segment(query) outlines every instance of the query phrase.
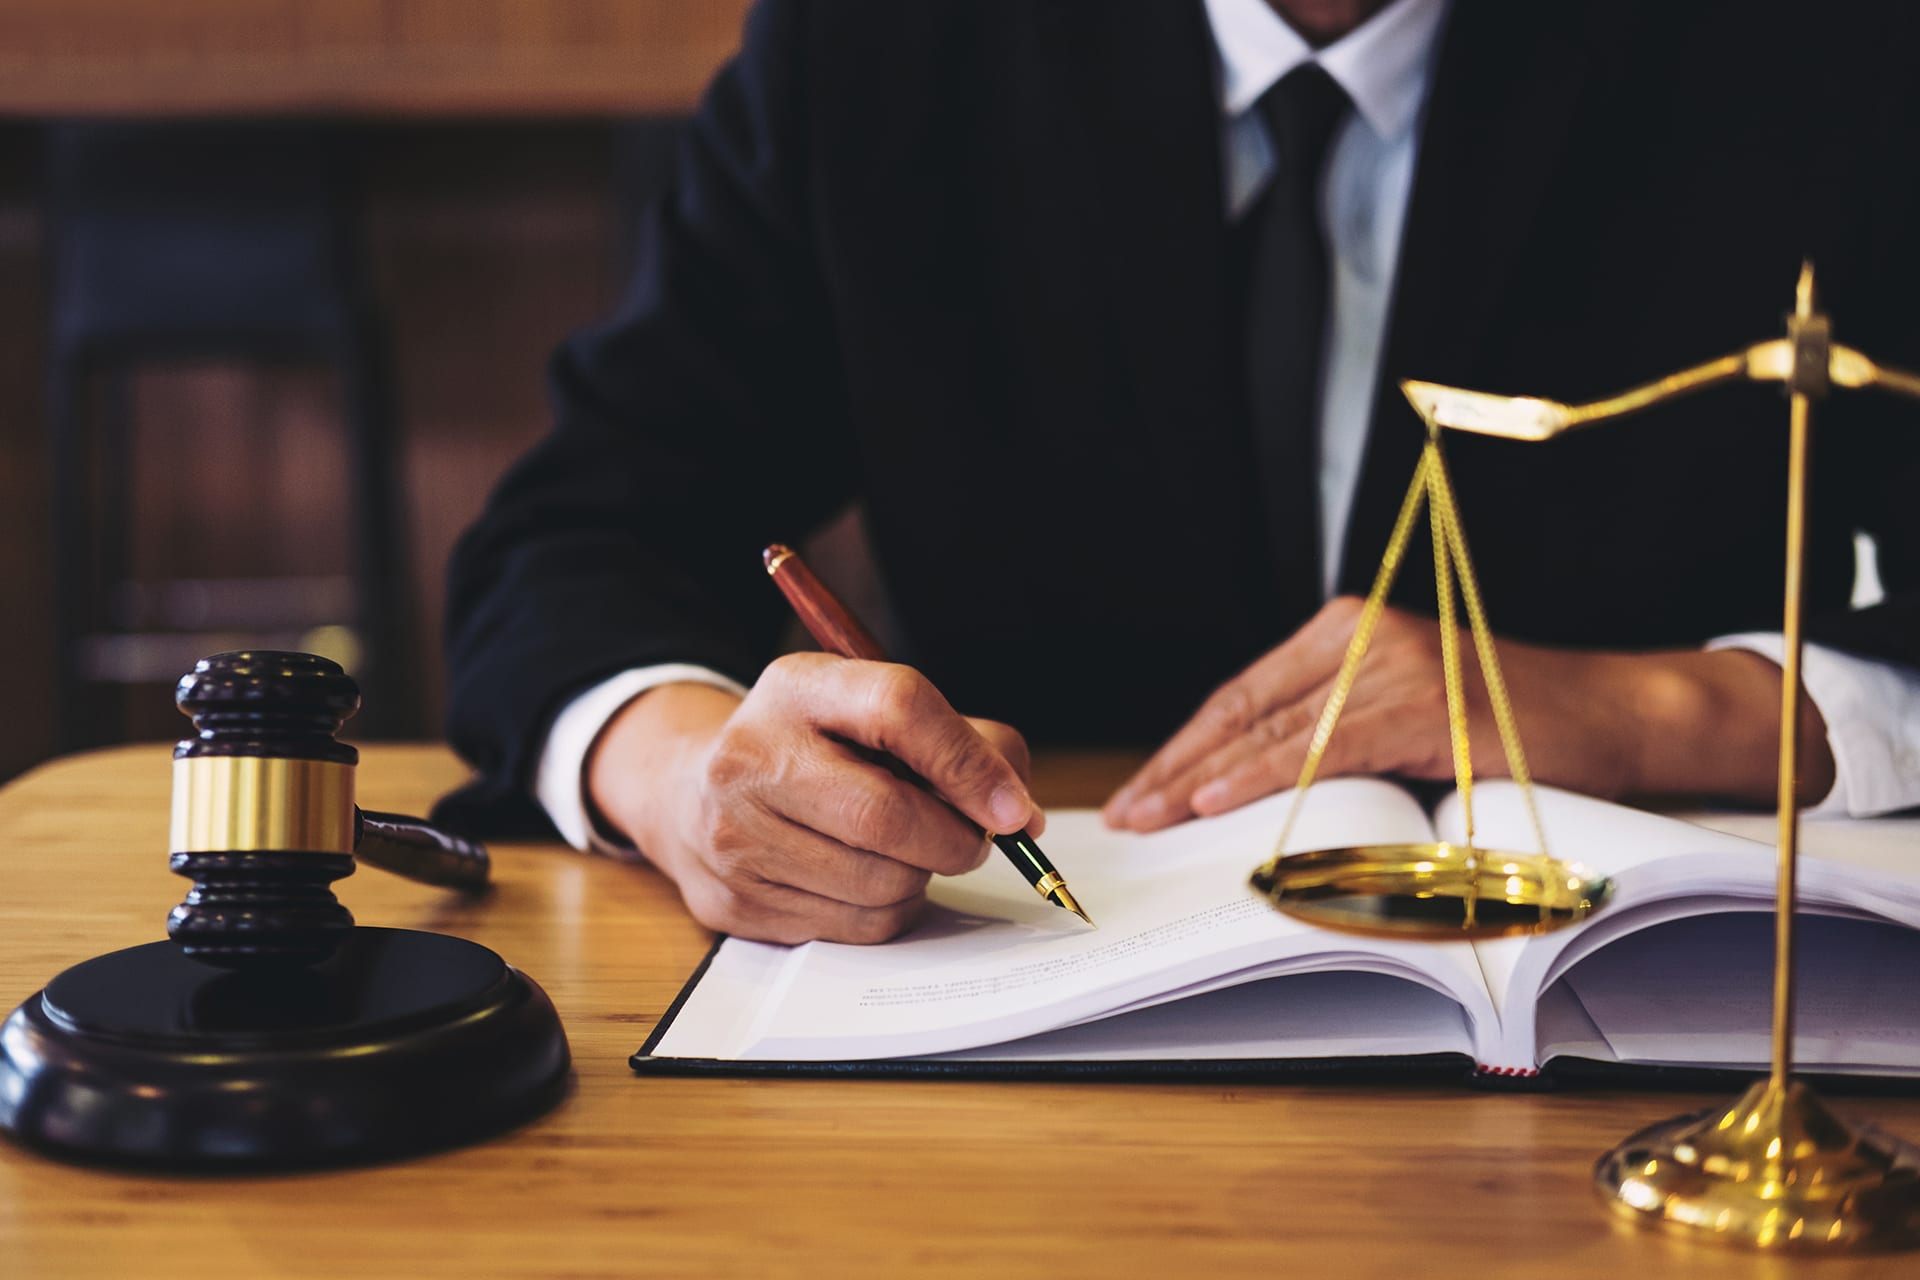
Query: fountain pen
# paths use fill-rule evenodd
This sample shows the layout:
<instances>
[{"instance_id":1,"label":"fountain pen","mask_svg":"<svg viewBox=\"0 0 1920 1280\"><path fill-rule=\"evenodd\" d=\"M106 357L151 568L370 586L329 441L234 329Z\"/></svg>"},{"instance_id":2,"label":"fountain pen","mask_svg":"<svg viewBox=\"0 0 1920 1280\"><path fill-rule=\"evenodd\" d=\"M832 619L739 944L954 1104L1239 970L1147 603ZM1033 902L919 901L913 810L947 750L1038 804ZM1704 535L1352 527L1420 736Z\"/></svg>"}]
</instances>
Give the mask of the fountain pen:
<instances>
[{"instance_id":1,"label":"fountain pen","mask_svg":"<svg viewBox=\"0 0 1920 1280\"><path fill-rule=\"evenodd\" d=\"M842 657L884 661L884 653L876 640L807 567L791 548L776 543L763 551L764 566L817 643ZM1024 829L1010 834L991 833L991 839L1041 897L1070 912L1092 926L1092 920L1069 891L1066 882Z\"/></svg>"}]
</instances>

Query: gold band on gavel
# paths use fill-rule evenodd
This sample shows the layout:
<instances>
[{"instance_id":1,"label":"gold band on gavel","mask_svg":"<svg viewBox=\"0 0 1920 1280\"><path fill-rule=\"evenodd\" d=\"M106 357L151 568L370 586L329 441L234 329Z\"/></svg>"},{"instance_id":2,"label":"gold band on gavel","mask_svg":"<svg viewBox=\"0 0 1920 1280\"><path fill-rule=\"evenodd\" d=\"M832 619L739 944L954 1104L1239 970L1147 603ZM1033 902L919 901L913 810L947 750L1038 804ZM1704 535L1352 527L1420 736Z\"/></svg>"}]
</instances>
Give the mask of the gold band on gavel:
<instances>
[{"instance_id":1,"label":"gold band on gavel","mask_svg":"<svg viewBox=\"0 0 1920 1280\"><path fill-rule=\"evenodd\" d=\"M216 756L175 760L170 847L171 853L267 850L351 855L354 845L354 766L338 762L240 756Z\"/></svg>"}]
</instances>

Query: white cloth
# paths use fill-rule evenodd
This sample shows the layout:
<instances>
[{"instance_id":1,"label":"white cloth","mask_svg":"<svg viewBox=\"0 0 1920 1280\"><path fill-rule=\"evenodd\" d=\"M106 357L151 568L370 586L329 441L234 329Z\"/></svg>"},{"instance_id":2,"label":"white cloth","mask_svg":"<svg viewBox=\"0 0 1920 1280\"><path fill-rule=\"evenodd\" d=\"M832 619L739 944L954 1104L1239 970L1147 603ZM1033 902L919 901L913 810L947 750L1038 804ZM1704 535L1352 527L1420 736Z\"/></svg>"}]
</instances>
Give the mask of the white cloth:
<instances>
[{"instance_id":1,"label":"white cloth","mask_svg":"<svg viewBox=\"0 0 1920 1280\"><path fill-rule=\"evenodd\" d=\"M1396 0L1343 38L1316 51L1262 0L1204 0L1216 47L1225 205L1231 221L1242 217L1263 192L1274 170L1272 143L1254 104L1288 72L1306 61L1317 61L1354 103L1332 143L1319 194L1322 226L1330 250L1332 287L1322 385L1318 482L1324 551L1323 590L1333 592L1371 414L1433 59L1450 0ZM1804 666L1808 692L1826 720L1837 767L1837 784L1813 813L1866 816L1920 804L1920 672L1808 646ZM624 671L574 699L555 721L540 752L534 792L564 837L577 847L604 847L584 804L584 766L589 750L612 715L638 694L664 683L689 680L744 693L738 684L705 668L674 664ZM1744 635L1719 638L1708 647L1745 647L1779 662L1780 636Z\"/></svg>"},{"instance_id":2,"label":"white cloth","mask_svg":"<svg viewBox=\"0 0 1920 1280\"><path fill-rule=\"evenodd\" d=\"M534 792L562 837L575 848L611 850L619 846L592 821L586 798L585 764L590 750L614 715L640 694L667 683L697 683L726 690L743 697L747 690L735 681L709 669L689 664L660 664L621 672L573 699L554 720L538 758Z\"/></svg>"},{"instance_id":3,"label":"white cloth","mask_svg":"<svg viewBox=\"0 0 1920 1280\"><path fill-rule=\"evenodd\" d=\"M1836 784L1826 797L1806 814L1811 817L1871 817L1920 805L1920 670L1891 663L1874 662L1817 645L1804 645L1801 682L1824 720L1836 770ZM1717 638L1705 646L1710 649L1740 648L1755 652L1777 664L1784 662L1785 640L1779 633L1747 633Z\"/></svg>"}]
</instances>

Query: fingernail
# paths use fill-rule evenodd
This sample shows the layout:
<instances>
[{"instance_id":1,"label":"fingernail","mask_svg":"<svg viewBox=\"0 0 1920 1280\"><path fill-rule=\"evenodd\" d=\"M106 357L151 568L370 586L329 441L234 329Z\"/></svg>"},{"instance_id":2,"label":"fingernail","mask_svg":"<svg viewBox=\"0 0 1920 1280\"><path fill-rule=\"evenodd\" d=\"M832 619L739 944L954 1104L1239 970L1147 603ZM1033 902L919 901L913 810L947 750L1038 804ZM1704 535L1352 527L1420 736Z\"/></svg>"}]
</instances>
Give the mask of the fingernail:
<instances>
[{"instance_id":1,"label":"fingernail","mask_svg":"<svg viewBox=\"0 0 1920 1280\"><path fill-rule=\"evenodd\" d=\"M995 822L994 831L1004 834L1020 830L1027 820L1033 807L1030 799L1021 788L1011 785L1003 785L994 792L989 807Z\"/></svg>"},{"instance_id":2,"label":"fingernail","mask_svg":"<svg viewBox=\"0 0 1920 1280\"><path fill-rule=\"evenodd\" d=\"M1207 784L1195 791L1191 799L1191 805L1196 811L1203 812L1224 804L1228 796L1228 787L1225 780L1217 780Z\"/></svg>"},{"instance_id":3,"label":"fingernail","mask_svg":"<svg viewBox=\"0 0 1920 1280\"><path fill-rule=\"evenodd\" d=\"M1167 802L1162 795L1155 793L1147 796L1132 805L1127 812L1126 819L1128 827L1136 827L1155 825L1162 821L1167 811Z\"/></svg>"}]
</instances>

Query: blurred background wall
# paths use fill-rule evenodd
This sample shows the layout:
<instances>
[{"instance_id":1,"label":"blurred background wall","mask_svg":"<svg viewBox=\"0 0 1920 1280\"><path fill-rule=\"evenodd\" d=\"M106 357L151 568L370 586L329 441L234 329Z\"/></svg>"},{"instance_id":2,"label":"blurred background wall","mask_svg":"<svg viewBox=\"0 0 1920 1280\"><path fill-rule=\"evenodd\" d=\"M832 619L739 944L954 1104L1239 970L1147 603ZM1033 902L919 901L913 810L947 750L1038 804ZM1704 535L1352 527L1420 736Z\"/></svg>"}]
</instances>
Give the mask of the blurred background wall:
<instances>
[{"instance_id":1,"label":"blurred background wall","mask_svg":"<svg viewBox=\"0 0 1920 1280\"><path fill-rule=\"evenodd\" d=\"M245 127L305 140L316 126L338 143L348 224L358 243L366 306L390 376L383 436L398 470L393 546L404 652L369 733L437 737L443 689L437 643L446 553L505 464L548 425L541 371L555 341L608 307L619 286L634 208L661 189L679 120L736 41L746 0L146 0L0 0L0 387L0 661L8 679L9 732L0 735L0 780L72 745L176 737L186 724L170 706L171 660L201 641L248 634L293 634L356 650L326 615L352 627L357 472L347 442L354 394L337 361L302 352L151 338L179 305L141 274L159 256L192 269L194 219L249 215L248 172L216 173L199 189L172 152L202 128ZM55 572L55 442L78 430L88 442L75 485L88 507L84 634L62 639L56 619L73 574ZM137 229L85 218L61 195L72 132L163 124L125 160L106 165L108 197ZM99 326L97 291L137 294L140 340L109 344L77 374L79 394L57 413L68 378L53 360L76 327ZM276 245L239 225L208 278ZM91 258L68 252L81 229L108 243ZM152 195L139 175L150 170L187 189ZM300 163L304 140L273 163ZM201 617L208 598L228 619ZM84 687L62 693L64 670Z\"/></svg>"}]
</instances>

